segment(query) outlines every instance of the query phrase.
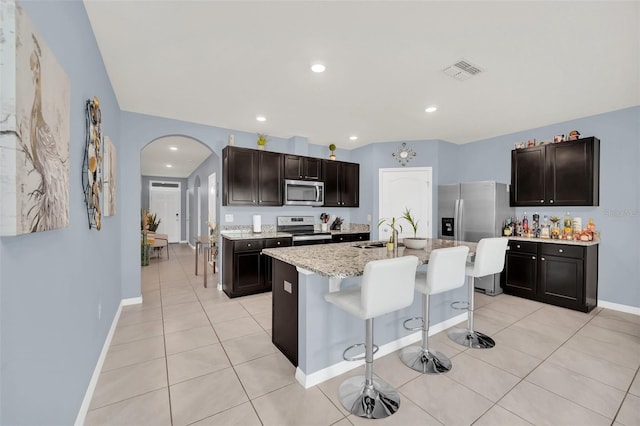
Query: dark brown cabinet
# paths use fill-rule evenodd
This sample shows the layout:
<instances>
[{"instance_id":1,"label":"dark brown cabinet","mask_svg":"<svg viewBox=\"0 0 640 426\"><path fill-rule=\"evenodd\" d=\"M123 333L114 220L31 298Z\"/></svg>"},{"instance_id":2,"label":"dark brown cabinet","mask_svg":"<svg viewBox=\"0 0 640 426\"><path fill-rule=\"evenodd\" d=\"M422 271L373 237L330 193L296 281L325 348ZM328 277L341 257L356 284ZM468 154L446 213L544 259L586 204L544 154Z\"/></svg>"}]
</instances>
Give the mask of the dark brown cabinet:
<instances>
[{"instance_id":1,"label":"dark brown cabinet","mask_svg":"<svg viewBox=\"0 0 640 426\"><path fill-rule=\"evenodd\" d=\"M290 155L284 155L284 173L285 179L300 180L311 180L315 181L322 180L322 160L318 158Z\"/></svg>"},{"instance_id":2,"label":"dark brown cabinet","mask_svg":"<svg viewBox=\"0 0 640 426\"><path fill-rule=\"evenodd\" d=\"M223 238L223 255L222 287L224 292L230 297L235 297L271 291L271 258L261 254L261 249L291 245L291 238L256 239L244 240L232 240Z\"/></svg>"},{"instance_id":3,"label":"dark brown cabinet","mask_svg":"<svg viewBox=\"0 0 640 426\"><path fill-rule=\"evenodd\" d=\"M357 241L366 241L370 240L370 233L342 233L338 234L332 234L332 243L350 242Z\"/></svg>"},{"instance_id":4,"label":"dark brown cabinet","mask_svg":"<svg viewBox=\"0 0 640 426\"><path fill-rule=\"evenodd\" d=\"M298 366L298 272L295 266L294 266L273 258L273 281L272 304L273 309L272 320L272 343L291 361L294 366Z\"/></svg>"},{"instance_id":5,"label":"dark brown cabinet","mask_svg":"<svg viewBox=\"0 0 640 426\"><path fill-rule=\"evenodd\" d=\"M592 310L597 304L598 249L598 245L585 246L549 243L527 242L510 240L506 257L505 269L502 274L502 285L505 293L585 312Z\"/></svg>"},{"instance_id":6,"label":"dark brown cabinet","mask_svg":"<svg viewBox=\"0 0 640 426\"><path fill-rule=\"evenodd\" d=\"M359 207L359 165L355 163L351 163L328 160L323 160L323 173L325 185L325 199L324 206L331 207Z\"/></svg>"},{"instance_id":7,"label":"dark brown cabinet","mask_svg":"<svg viewBox=\"0 0 640 426\"><path fill-rule=\"evenodd\" d=\"M522 149L512 150L511 177L511 206L594 206L599 205L599 170L600 140L594 137L577 140Z\"/></svg>"},{"instance_id":8,"label":"dark brown cabinet","mask_svg":"<svg viewBox=\"0 0 640 426\"><path fill-rule=\"evenodd\" d=\"M250 205L269 206L282 206L283 173L282 167L282 155L278 153L227 146L223 151L223 205L236 206Z\"/></svg>"}]
</instances>

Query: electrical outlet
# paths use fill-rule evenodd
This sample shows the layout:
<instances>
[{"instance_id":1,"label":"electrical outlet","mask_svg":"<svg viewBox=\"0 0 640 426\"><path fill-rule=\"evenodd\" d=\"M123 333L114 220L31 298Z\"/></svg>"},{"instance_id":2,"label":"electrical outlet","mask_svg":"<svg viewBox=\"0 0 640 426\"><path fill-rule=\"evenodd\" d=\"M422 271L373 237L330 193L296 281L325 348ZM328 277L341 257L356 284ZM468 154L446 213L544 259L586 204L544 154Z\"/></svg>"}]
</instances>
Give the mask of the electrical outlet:
<instances>
[{"instance_id":1,"label":"electrical outlet","mask_svg":"<svg viewBox=\"0 0 640 426\"><path fill-rule=\"evenodd\" d=\"M225 214L225 222L234 222L234 218L233 214Z\"/></svg>"}]
</instances>

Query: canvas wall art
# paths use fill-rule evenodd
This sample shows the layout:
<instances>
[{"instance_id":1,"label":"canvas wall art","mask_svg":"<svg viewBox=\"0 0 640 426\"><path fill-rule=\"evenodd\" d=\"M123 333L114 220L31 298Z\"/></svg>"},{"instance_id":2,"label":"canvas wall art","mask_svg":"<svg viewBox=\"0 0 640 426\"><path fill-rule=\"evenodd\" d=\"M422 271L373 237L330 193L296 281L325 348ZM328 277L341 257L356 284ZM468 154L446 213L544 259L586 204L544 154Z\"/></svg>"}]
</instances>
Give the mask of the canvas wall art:
<instances>
[{"instance_id":1,"label":"canvas wall art","mask_svg":"<svg viewBox=\"0 0 640 426\"><path fill-rule=\"evenodd\" d=\"M51 230L67 227L69 223L69 151L70 129L70 85L68 77L21 7L14 0L0 0L0 235L14 235Z\"/></svg>"},{"instance_id":2,"label":"canvas wall art","mask_svg":"<svg viewBox=\"0 0 640 426\"><path fill-rule=\"evenodd\" d=\"M104 142L104 176L103 180L104 184L104 216L116 216L116 148L109 137L105 135Z\"/></svg>"}]
</instances>

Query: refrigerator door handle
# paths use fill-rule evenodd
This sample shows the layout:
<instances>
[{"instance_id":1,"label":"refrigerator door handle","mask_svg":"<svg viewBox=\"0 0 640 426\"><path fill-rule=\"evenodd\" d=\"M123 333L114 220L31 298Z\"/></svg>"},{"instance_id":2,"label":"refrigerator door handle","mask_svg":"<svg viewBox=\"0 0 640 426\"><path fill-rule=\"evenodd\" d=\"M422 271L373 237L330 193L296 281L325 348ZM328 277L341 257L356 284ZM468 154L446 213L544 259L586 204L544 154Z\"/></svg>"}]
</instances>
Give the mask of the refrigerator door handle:
<instances>
[{"instance_id":1,"label":"refrigerator door handle","mask_svg":"<svg viewBox=\"0 0 640 426\"><path fill-rule=\"evenodd\" d=\"M460 200L456 199L455 203L454 212L454 240L458 240L459 238L459 223L460 225L459 216L459 206Z\"/></svg>"},{"instance_id":2,"label":"refrigerator door handle","mask_svg":"<svg viewBox=\"0 0 640 426\"><path fill-rule=\"evenodd\" d=\"M459 205L458 210L458 231L457 238L455 238L459 241L463 241L464 239L463 231L464 229L464 199L460 199L458 203Z\"/></svg>"}]
</instances>

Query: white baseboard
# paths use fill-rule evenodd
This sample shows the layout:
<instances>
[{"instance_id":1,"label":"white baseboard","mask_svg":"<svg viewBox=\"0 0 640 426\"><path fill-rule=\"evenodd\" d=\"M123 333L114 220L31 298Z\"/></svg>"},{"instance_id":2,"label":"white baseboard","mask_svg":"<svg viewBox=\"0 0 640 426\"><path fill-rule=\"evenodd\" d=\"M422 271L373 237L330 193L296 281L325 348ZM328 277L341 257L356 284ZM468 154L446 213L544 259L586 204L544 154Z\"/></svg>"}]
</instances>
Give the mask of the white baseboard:
<instances>
[{"instance_id":1,"label":"white baseboard","mask_svg":"<svg viewBox=\"0 0 640 426\"><path fill-rule=\"evenodd\" d=\"M74 424L76 426L80 426L84 425L86 417L99 377L101 371L119 320L123 306L138 304L142 304L142 297L136 297L134 298L122 299L113 320L94 370L93 374L91 378Z\"/></svg>"},{"instance_id":2,"label":"white baseboard","mask_svg":"<svg viewBox=\"0 0 640 426\"><path fill-rule=\"evenodd\" d=\"M309 388L318 384L345 373L364 364L363 360L359 361L342 361L310 374L306 374L298 367L296 368L295 377L298 382L305 388ZM375 354L374 359L379 358L418 341L421 339L421 332L416 332L409 335L380 346L378 352ZM463 313L452 318L429 327L429 335L434 335L459 323L467 320L467 314Z\"/></svg>"},{"instance_id":3,"label":"white baseboard","mask_svg":"<svg viewBox=\"0 0 640 426\"><path fill-rule=\"evenodd\" d=\"M632 306L619 304L600 300L598 300L598 306L604 308L622 312L638 315L640 315L640 307L636 307Z\"/></svg>"}]
</instances>

